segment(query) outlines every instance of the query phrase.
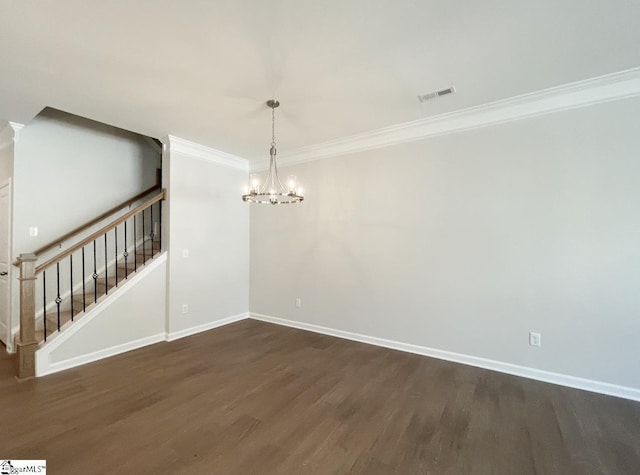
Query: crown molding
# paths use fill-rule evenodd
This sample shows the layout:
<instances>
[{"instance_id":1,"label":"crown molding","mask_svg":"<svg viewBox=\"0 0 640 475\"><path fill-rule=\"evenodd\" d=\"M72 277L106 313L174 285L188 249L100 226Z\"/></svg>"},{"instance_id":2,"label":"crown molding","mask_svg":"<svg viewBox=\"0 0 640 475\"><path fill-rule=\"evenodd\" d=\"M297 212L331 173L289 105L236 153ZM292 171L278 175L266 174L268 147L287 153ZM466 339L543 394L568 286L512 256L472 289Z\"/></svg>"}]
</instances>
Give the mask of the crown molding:
<instances>
[{"instance_id":1,"label":"crown molding","mask_svg":"<svg viewBox=\"0 0 640 475\"><path fill-rule=\"evenodd\" d=\"M0 127L0 150L3 149L12 143L18 142L19 138L19 134L20 130L25 126L19 123L9 121Z\"/></svg>"},{"instance_id":2,"label":"crown molding","mask_svg":"<svg viewBox=\"0 0 640 475\"><path fill-rule=\"evenodd\" d=\"M169 135L162 149L168 149L172 153L176 153L188 156L192 158L203 160L211 163L244 171L249 171L249 164L248 160L225 152L170 135Z\"/></svg>"},{"instance_id":3,"label":"crown molding","mask_svg":"<svg viewBox=\"0 0 640 475\"><path fill-rule=\"evenodd\" d=\"M430 137L449 134L581 107L633 97L640 96L640 68L627 70L546 89L452 112L404 123L302 148L278 157L278 166L291 165L414 141ZM263 164L253 166L251 170L261 170L267 167Z\"/></svg>"}]
</instances>

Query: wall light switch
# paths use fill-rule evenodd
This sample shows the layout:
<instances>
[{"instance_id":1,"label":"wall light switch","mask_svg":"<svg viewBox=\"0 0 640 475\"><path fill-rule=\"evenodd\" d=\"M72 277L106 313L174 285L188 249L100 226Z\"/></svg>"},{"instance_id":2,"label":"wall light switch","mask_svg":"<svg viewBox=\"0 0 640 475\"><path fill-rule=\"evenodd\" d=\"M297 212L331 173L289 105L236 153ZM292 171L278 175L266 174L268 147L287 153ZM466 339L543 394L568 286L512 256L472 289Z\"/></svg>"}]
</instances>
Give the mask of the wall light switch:
<instances>
[{"instance_id":1,"label":"wall light switch","mask_svg":"<svg viewBox=\"0 0 640 475\"><path fill-rule=\"evenodd\" d=\"M300 298L296 298L295 301L295 307L297 308L301 308L301 300Z\"/></svg>"},{"instance_id":2,"label":"wall light switch","mask_svg":"<svg viewBox=\"0 0 640 475\"><path fill-rule=\"evenodd\" d=\"M29 235L30 237L34 237L38 236L38 227L32 226L33 227L29 227Z\"/></svg>"},{"instance_id":3,"label":"wall light switch","mask_svg":"<svg viewBox=\"0 0 640 475\"><path fill-rule=\"evenodd\" d=\"M183 314L187 314L188 312L188 304L182 304L182 312Z\"/></svg>"},{"instance_id":4,"label":"wall light switch","mask_svg":"<svg viewBox=\"0 0 640 475\"><path fill-rule=\"evenodd\" d=\"M188 258L189 256L189 250L187 249L183 249L182 252L182 257L184 258Z\"/></svg>"}]
</instances>

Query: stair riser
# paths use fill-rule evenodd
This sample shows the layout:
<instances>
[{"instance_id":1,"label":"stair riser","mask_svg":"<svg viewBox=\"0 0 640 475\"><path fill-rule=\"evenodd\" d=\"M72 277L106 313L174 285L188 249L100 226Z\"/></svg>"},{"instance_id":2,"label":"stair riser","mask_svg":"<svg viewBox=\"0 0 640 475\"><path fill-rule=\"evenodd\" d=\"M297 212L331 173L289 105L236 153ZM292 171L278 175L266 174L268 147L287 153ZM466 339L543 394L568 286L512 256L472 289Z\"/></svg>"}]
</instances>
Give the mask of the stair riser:
<instances>
[{"instance_id":1,"label":"stair riser","mask_svg":"<svg viewBox=\"0 0 640 475\"><path fill-rule=\"evenodd\" d=\"M153 259L150 255L146 255L146 260L142 258L141 254L138 259L137 264L132 261L127 264L127 275L130 275L142 267L147 263ZM125 268L123 264L118 264L118 273L119 281L121 276L124 277L125 273ZM155 254L153 257L157 257L158 254Z\"/></svg>"},{"instance_id":2,"label":"stair riser","mask_svg":"<svg viewBox=\"0 0 640 475\"><path fill-rule=\"evenodd\" d=\"M57 310L50 311L52 312L47 312L46 319L46 328L48 337L54 333L58 330L58 321ZM60 327L62 328L65 324L71 320L71 311L60 311ZM36 325L39 330L43 332L44 326L44 320L40 318L40 320Z\"/></svg>"}]
</instances>

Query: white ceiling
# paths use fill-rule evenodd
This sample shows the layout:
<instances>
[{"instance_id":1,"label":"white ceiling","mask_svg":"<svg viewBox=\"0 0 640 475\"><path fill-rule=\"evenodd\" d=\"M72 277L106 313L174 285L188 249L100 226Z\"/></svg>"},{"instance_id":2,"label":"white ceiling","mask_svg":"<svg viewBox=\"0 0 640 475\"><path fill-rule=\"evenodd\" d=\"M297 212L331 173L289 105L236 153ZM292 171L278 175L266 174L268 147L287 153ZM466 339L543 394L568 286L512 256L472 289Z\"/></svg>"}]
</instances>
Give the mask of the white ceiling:
<instances>
[{"instance_id":1,"label":"white ceiling","mask_svg":"<svg viewBox=\"0 0 640 475\"><path fill-rule=\"evenodd\" d=\"M283 103L277 114L277 140L282 153L313 144L621 70L640 66L640 2L636 0L483 0L413 0L276 0L90 1L82 0L32 1L0 0L0 119L28 123L45 105L161 139L170 134L252 160L265 160L270 139L270 112L263 103L274 96ZM455 84L459 93L422 104L416 95Z\"/></svg>"}]
</instances>

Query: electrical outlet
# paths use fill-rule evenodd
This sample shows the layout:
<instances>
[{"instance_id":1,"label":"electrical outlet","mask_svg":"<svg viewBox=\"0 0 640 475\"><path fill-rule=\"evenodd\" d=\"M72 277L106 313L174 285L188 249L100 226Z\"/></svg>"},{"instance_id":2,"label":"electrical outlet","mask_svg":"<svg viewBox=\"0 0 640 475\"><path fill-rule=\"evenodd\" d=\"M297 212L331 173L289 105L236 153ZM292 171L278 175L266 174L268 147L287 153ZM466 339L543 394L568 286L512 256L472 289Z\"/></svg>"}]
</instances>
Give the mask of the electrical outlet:
<instances>
[{"instance_id":1,"label":"electrical outlet","mask_svg":"<svg viewBox=\"0 0 640 475\"><path fill-rule=\"evenodd\" d=\"M32 237L37 237L38 235L38 227L32 226L33 227L29 227L29 236Z\"/></svg>"},{"instance_id":2,"label":"electrical outlet","mask_svg":"<svg viewBox=\"0 0 640 475\"><path fill-rule=\"evenodd\" d=\"M182 312L183 314L187 314L189 310L188 309L188 304L182 304Z\"/></svg>"},{"instance_id":3,"label":"electrical outlet","mask_svg":"<svg viewBox=\"0 0 640 475\"><path fill-rule=\"evenodd\" d=\"M300 298L296 298L295 301L295 307L297 308L301 308L301 300Z\"/></svg>"},{"instance_id":4,"label":"electrical outlet","mask_svg":"<svg viewBox=\"0 0 640 475\"><path fill-rule=\"evenodd\" d=\"M185 248L185 249L182 250L182 257L184 258L188 258L189 256L189 250Z\"/></svg>"},{"instance_id":5,"label":"electrical outlet","mask_svg":"<svg viewBox=\"0 0 640 475\"><path fill-rule=\"evenodd\" d=\"M529 335L529 344L532 346L541 347L541 334L536 332L530 332Z\"/></svg>"}]
</instances>

